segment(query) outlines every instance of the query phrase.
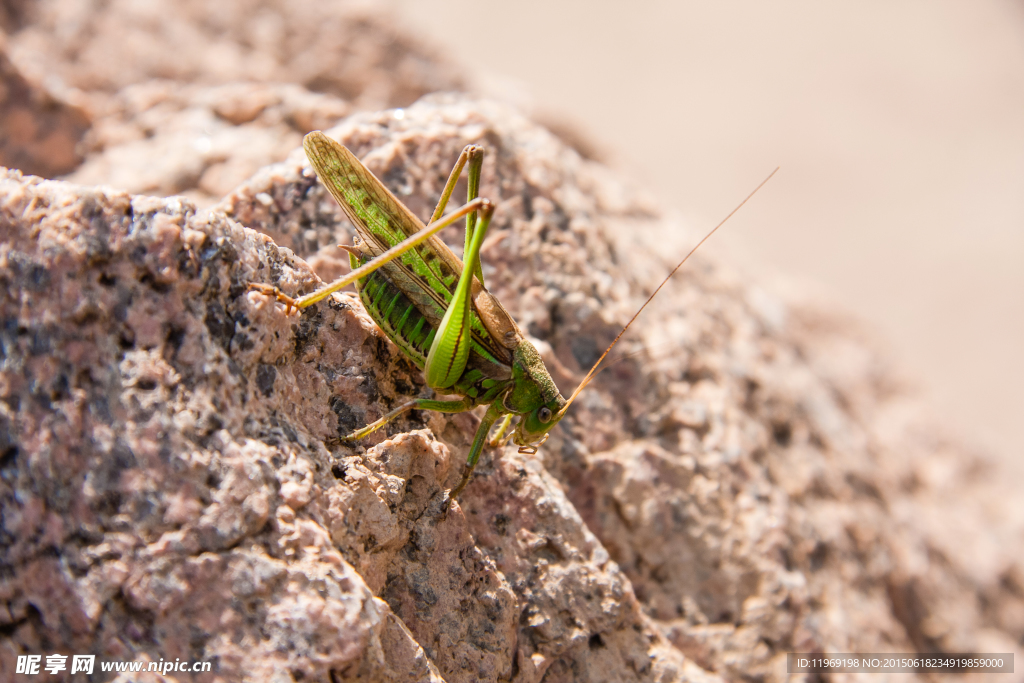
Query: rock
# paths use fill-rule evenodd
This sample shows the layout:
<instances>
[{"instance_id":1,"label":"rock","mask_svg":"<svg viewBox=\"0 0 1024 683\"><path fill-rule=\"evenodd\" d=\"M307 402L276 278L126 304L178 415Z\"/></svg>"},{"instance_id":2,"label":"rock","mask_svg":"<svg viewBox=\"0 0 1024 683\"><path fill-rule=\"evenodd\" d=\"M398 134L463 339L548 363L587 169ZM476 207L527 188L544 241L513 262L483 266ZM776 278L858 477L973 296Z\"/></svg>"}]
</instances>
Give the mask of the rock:
<instances>
[{"instance_id":1,"label":"rock","mask_svg":"<svg viewBox=\"0 0 1024 683\"><path fill-rule=\"evenodd\" d=\"M315 276L288 251L216 212L199 214L183 199L157 200L33 179L9 171L4 182L5 343L5 422L8 428L2 503L13 542L4 554L12 571L4 586L13 637L7 656L42 642L127 658L215 660L225 679L258 678L282 668L312 679L361 674L423 647L422 666L407 677L416 681L432 665L449 681L508 678L518 669L522 680L538 680L548 668L569 671L595 647L626 672L651 673L682 664L641 612L625 577L581 521L556 481L515 454L488 468L491 504L476 487L465 499L468 512L441 517L442 490L460 475L447 446L425 431L404 432L426 418L437 434L452 434L463 452L475 419L416 415L400 422L369 451L326 445L390 401L422 386L418 371L383 339L350 294L299 320L244 284L261 279L310 286ZM381 634L397 615L416 641ZM651 642L666 652L650 663Z\"/></svg>"},{"instance_id":2,"label":"rock","mask_svg":"<svg viewBox=\"0 0 1024 683\"><path fill-rule=\"evenodd\" d=\"M430 91L463 89L463 76L443 58L397 27L392 16L368 4L348 0L285 2L277 0L230 0L213 5L203 2L84 2L53 0L25 6L12 2L0 19L17 30L8 41L17 67L7 59L7 48L0 44L0 66L6 86L4 136L0 141L0 164L48 177L70 174L66 179L83 184L105 184L134 192L164 196L182 193L202 207L212 204L263 166L282 160L308 130L328 128L354 109L406 106ZM55 87L46 90L27 84L23 73Z\"/></svg>"},{"instance_id":3,"label":"rock","mask_svg":"<svg viewBox=\"0 0 1024 683\"><path fill-rule=\"evenodd\" d=\"M301 143L302 135L310 129L330 127L351 111L351 105L335 96L313 93L298 85L244 83L210 86L186 85L172 81L156 80L124 88L106 99L104 111L83 141L89 158L66 179L80 184L106 184L133 192L160 195L183 194L201 206L210 205L266 165L283 159Z\"/></svg>"},{"instance_id":4,"label":"rock","mask_svg":"<svg viewBox=\"0 0 1024 683\"><path fill-rule=\"evenodd\" d=\"M998 588L1020 563L1021 506L998 482L989 462L944 435L849 321L775 299L702 258L674 283L635 332L651 348L618 364L591 386L543 450L546 467L559 479L581 516L628 576L646 613L681 650L711 669L731 675L782 676L785 651L969 650L1012 621L1008 604L1020 605L1016 593ZM490 151L484 170L483 195L500 198L484 269L489 286L518 319L550 321L530 328L552 352L547 360L566 395L586 368L657 281L653 262L667 272L664 256L635 248L629 236L663 229L658 215L630 190L538 129L496 107L441 98L407 109L400 120L388 114L354 118L335 132L416 212L426 216L446 177L447 164L466 143L485 141ZM350 241L349 233L299 231L297 226L324 225L341 213L295 155L290 163L267 169L223 202L220 208L316 261L330 279L343 270L331 244ZM982 556L988 566L975 589L961 593L951 585ZM973 604L974 590L1000 592L998 616ZM959 559L958 569L943 572L921 554L938 553L940 567ZM929 640L922 629L937 617L943 638ZM932 487L920 488L919 472L943 472ZM971 536L971 552L956 549L969 528L990 530ZM1021 631L1013 626L1000 641L1009 650ZM467 507L479 485L474 482L463 499ZM907 510L895 523L892 509ZM955 508L938 502L959 499Z\"/></svg>"},{"instance_id":5,"label":"rock","mask_svg":"<svg viewBox=\"0 0 1024 683\"><path fill-rule=\"evenodd\" d=\"M348 0L233 0L212 4L198 0L133 2L129 0L70 2L63 0L44 0L21 12L21 28L11 38L13 48L25 69L58 77L67 85L97 98L154 79L209 85L252 82L298 84L314 92L330 94L365 107L403 106L432 91L461 89L462 76L436 52L397 28L393 18L368 3Z\"/></svg>"},{"instance_id":6,"label":"rock","mask_svg":"<svg viewBox=\"0 0 1024 683\"><path fill-rule=\"evenodd\" d=\"M314 479L333 482L322 445L275 418L276 400L268 413L245 407L251 394L267 399L247 374L258 369L235 357L242 346L260 354L246 337L244 315L263 316L234 285L260 267L287 267L291 260L266 240L221 216L197 217L193 207L178 200L155 200L24 177L12 170L2 180L4 307L4 368L2 505L4 513L4 625L11 635L3 646L3 669L13 671L14 654L46 646L125 659L202 659L215 662L223 680L268 679L282 670L314 678L331 669L357 680L377 680L387 672L421 681L434 671L418 647L335 548L325 527L290 508L305 499L322 500L323 486ZM278 401L296 388L296 377L282 368L276 395ZM365 329L354 321L348 331L365 342Z\"/></svg>"},{"instance_id":7,"label":"rock","mask_svg":"<svg viewBox=\"0 0 1024 683\"><path fill-rule=\"evenodd\" d=\"M298 315L246 286L261 281L298 295L346 271L351 229L296 147L304 130L344 121L333 130L416 214L427 217L462 146L475 142L487 148L481 192L499 204L483 254L487 284L531 336L566 396L677 258L650 236L690 232L666 220L657 205L605 167L504 105L453 95L418 96L462 83L458 74L368 8L341 3L68 3L8 3L2 14L19 74L60 74L70 101L87 101L91 123L75 185L5 171L0 178L0 624L0 679L13 678L18 655L92 653L109 660L211 662L211 674L174 673L163 680L448 681L782 681L786 652L1017 652L1024 641L1024 500L991 461L942 428L857 326L838 313L778 297L700 252L659 295L537 454L486 450L473 480L446 518L442 492L457 481L479 417L414 411L356 445L337 439L425 390L421 373L374 325L353 293L338 294ZM454 228L444 236L458 251L463 236ZM131 192L188 193L159 200ZM352 111L400 104L402 111Z\"/></svg>"},{"instance_id":8,"label":"rock","mask_svg":"<svg viewBox=\"0 0 1024 683\"><path fill-rule=\"evenodd\" d=\"M685 271L629 336L634 354L597 377L536 456L486 452L472 482L447 519L441 513L444 489L456 482L477 418L414 412L356 446L335 439L424 390L421 373L375 327L352 294L341 294L295 315L245 285L267 281L292 294L312 290L318 279L295 252L327 260L328 246L350 237L339 211L297 151L285 163L266 168L208 212L179 199L153 199L6 174L2 185L3 361L0 419L5 427L0 485L5 549L3 666L44 646L117 658L214 660L222 680L268 679L273 670L312 680L709 680L747 676L782 680L786 651L1011 651L1021 635L1013 577L1020 573L1019 531L984 464L906 409L913 404L850 327L779 302L764 321L746 283L703 257ZM488 285L518 319L547 320L536 328L565 394L668 265L662 256L629 246L632 233L658 228L663 219L612 174L505 107L457 98L435 96L403 111L356 115L334 130L417 214L426 215L462 145L487 144L482 193L500 202L485 256ZM968 541L958 529L984 529Z\"/></svg>"},{"instance_id":9,"label":"rock","mask_svg":"<svg viewBox=\"0 0 1024 683\"><path fill-rule=\"evenodd\" d=\"M82 161L76 146L88 128L90 123L87 114L79 107L51 92L41 84L31 82L9 58L7 40L0 34L0 165L19 168L26 172L49 177L61 175L73 170ZM0 19L10 13L0 9ZM9 10L19 9L14 3Z\"/></svg>"}]
</instances>

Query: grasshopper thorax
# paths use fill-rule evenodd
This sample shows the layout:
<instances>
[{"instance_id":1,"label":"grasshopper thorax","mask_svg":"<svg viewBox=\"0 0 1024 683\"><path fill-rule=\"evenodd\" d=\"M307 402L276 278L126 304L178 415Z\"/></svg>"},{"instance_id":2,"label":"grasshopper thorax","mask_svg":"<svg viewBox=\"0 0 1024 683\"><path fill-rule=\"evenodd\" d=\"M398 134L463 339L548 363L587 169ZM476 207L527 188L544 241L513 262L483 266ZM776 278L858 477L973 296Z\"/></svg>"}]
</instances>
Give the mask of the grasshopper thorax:
<instances>
[{"instance_id":1,"label":"grasshopper thorax","mask_svg":"<svg viewBox=\"0 0 1024 683\"><path fill-rule=\"evenodd\" d=\"M521 417L513 435L513 442L520 447L534 447L544 440L549 430L559 421L561 412L566 403L551 378L538 352L531 342L521 338L513 354L512 373L512 386L502 399L505 409Z\"/></svg>"}]
</instances>

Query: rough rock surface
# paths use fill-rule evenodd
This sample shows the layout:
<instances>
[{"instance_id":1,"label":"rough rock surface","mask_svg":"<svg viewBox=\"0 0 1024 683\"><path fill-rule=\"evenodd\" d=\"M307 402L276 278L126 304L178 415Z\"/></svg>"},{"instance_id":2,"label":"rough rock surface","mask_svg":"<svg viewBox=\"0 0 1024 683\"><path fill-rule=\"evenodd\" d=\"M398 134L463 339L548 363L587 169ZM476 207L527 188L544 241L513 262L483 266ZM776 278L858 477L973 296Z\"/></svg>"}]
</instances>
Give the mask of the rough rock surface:
<instances>
[{"instance_id":1,"label":"rough rock surface","mask_svg":"<svg viewBox=\"0 0 1024 683\"><path fill-rule=\"evenodd\" d=\"M0 32L0 165L22 169L26 172L47 176L61 175L71 171L81 163L82 159L76 148L89 126L88 117L82 109L58 97L39 84L29 81L9 58L7 42ZM0 25L5 15L0 10Z\"/></svg>"},{"instance_id":2,"label":"rough rock surface","mask_svg":"<svg viewBox=\"0 0 1024 683\"><path fill-rule=\"evenodd\" d=\"M671 286L637 330L631 356L607 372L543 449L547 469L556 476L588 525L627 574L646 611L679 649L703 665L731 676L780 676L780 651L958 651L1020 647L1022 508L984 459L947 438L861 337L855 325L808 308L789 305L700 259ZM354 120L335 132L419 214L426 215L445 178L446 164L465 143L483 142L489 149L482 192L501 200L485 255L486 280L524 328L541 341L563 390L570 388L666 269L663 258L635 246L634 236L662 232L657 212L596 164L586 163L541 131L499 109L436 100L406 110L401 120L387 114ZM349 238L323 232L321 211L340 213L317 185L309 187L318 202L296 202L310 180L298 155L291 163L266 170L224 201L220 208L314 260L329 278L341 271L332 245Z\"/></svg>"},{"instance_id":3,"label":"rough rock surface","mask_svg":"<svg viewBox=\"0 0 1024 683\"><path fill-rule=\"evenodd\" d=\"M297 150L279 165L307 129L328 126L358 109L400 105L406 110L354 114L333 131L418 215L428 215L457 154L469 142L487 146L482 192L499 204L484 256L487 283L537 344L566 394L671 265L675 255L644 243L677 227L624 181L512 111L491 103L422 94L462 83L450 67L371 10L348 4L236 0L220 3L48 1L2 3L0 23L10 34L11 78L78 113L52 127L73 142L82 110L90 117L75 186L6 172L0 180L0 639L0 680L12 680L18 654L94 653L101 659L212 661L213 673L130 679L251 681L564 681L783 680L786 651L1016 652L1019 667L1024 630L1024 501L983 456L946 435L853 323L804 303L781 300L700 253L665 290L620 345L619 360L597 378L537 455L486 452L473 481L447 519L440 515L441 492L457 479L478 418L415 412L354 447L336 439L424 389L421 374L375 327L352 294L342 294L296 315L245 287L255 280L302 293L348 269L338 245L352 232ZM189 199L134 196L129 192L182 193L212 209L199 212ZM9 137L23 151L29 137Z\"/></svg>"},{"instance_id":4,"label":"rough rock surface","mask_svg":"<svg viewBox=\"0 0 1024 683\"><path fill-rule=\"evenodd\" d=\"M9 677L17 653L94 652L102 658L211 660L217 672L195 680L645 680L784 679L786 651L1013 651L1024 634L1020 524L984 462L938 436L851 328L777 300L703 258L675 280L629 339L631 355L595 380L537 456L488 452L456 509L441 517L442 490L456 480L477 418L416 412L356 447L334 439L424 389L421 375L374 326L352 294L344 294L292 316L245 283L270 282L290 292L309 291L318 280L296 253L317 257L326 270L342 268L325 248L349 237L339 211L299 154L264 170L211 211L197 213L184 199L153 199L6 174L0 188L0 270L7 286L0 310L3 362L0 378L0 507L3 511L0 670ZM484 255L489 286L540 345L562 388L568 390L668 265L661 256L636 248L630 236L659 227L658 213L601 166L582 159L545 131L496 104L433 97L402 112L356 115L331 133L351 147L417 213L426 215L462 145L487 145L482 193L500 202Z\"/></svg>"},{"instance_id":5,"label":"rough rock surface","mask_svg":"<svg viewBox=\"0 0 1024 683\"><path fill-rule=\"evenodd\" d=\"M9 48L0 41L0 71L5 87L1 94L0 163L49 178L70 173L85 159L85 164L66 179L85 184L106 184L136 193L187 196L202 207L213 203L264 165L282 160L308 130L330 127L352 110L403 106L432 91L463 89L463 78L443 57L397 27L392 17L372 4L350 0L226 0L222 2L47 0L30 4L10 2L0 8L0 24L11 32Z\"/></svg>"},{"instance_id":6,"label":"rough rock surface","mask_svg":"<svg viewBox=\"0 0 1024 683\"><path fill-rule=\"evenodd\" d=\"M337 97L312 92L298 85L242 83L208 86L190 85L168 80L156 80L126 87L104 100L104 108L82 143L87 160L65 179L82 184L105 184L132 192L162 196L182 194L202 206L214 203L262 167L284 158L301 143L302 136L310 130L329 128L351 111L351 106Z\"/></svg>"},{"instance_id":7,"label":"rough rock surface","mask_svg":"<svg viewBox=\"0 0 1024 683\"><path fill-rule=\"evenodd\" d=\"M212 4L201 0L83 0L41 0L25 7L18 13L20 30L11 37L12 48L27 70L61 78L66 86L80 90L88 97L99 97L154 78L209 85L243 82L295 83L315 92L331 94L367 107L403 106L432 91L458 89L462 78L439 54L398 29L372 3L347 0L229 0Z\"/></svg>"}]
</instances>

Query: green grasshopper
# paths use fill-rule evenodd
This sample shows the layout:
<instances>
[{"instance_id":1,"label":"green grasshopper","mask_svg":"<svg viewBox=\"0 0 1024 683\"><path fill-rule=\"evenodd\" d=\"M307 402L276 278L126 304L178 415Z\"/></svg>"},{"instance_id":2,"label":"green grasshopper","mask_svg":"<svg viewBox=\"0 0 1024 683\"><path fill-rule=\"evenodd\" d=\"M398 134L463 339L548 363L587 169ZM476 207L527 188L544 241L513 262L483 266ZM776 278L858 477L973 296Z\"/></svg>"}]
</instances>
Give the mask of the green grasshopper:
<instances>
[{"instance_id":1,"label":"green grasshopper","mask_svg":"<svg viewBox=\"0 0 1024 683\"><path fill-rule=\"evenodd\" d=\"M289 297L273 286L253 283L249 286L286 304L286 311L308 307L353 282L367 311L384 332L424 373L427 386L443 394L462 396L458 400L412 399L342 440L361 440L411 408L455 414L488 405L472 443L462 478L448 496L446 506L466 488L484 445L495 447L514 441L521 453L535 453L597 370L598 366L633 321L684 262L724 221L707 235L665 279L598 360L567 400L560 394L534 345L527 340L506 310L485 288L479 255L495 206L478 195L484 150L472 144L464 149L449 177L441 197L426 227L348 149L316 130L306 136L302 144L312 166L355 227L358 240L354 247L343 246L349 253L351 272L314 292L298 298ZM435 234L465 215L466 221L464 264ZM468 203L446 217L442 216L463 169L468 164ZM515 416L520 418L512 432L508 431ZM493 436L489 436L496 422L499 426Z\"/></svg>"}]
</instances>

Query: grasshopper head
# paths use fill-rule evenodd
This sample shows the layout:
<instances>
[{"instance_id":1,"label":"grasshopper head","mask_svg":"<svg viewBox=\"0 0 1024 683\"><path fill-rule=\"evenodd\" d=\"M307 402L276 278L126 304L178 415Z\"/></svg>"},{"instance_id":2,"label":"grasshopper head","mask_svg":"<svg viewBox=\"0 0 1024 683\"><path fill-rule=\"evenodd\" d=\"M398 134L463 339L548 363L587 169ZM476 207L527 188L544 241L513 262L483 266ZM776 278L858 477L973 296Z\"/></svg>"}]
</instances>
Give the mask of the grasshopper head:
<instances>
[{"instance_id":1,"label":"grasshopper head","mask_svg":"<svg viewBox=\"0 0 1024 683\"><path fill-rule=\"evenodd\" d=\"M523 415L513 434L513 442L520 447L520 452L527 453L535 453L538 447L546 441L549 431L561 418L559 410L565 403L565 399L559 395L557 399L541 406L530 412Z\"/></svg>"},{"instance_id":2,"label":"grasshopper head","mask_svg":"<svg viewBox=\"0 0 1024 683\"><path fill-rule=\"evenodd\" d=\"M524 338L517 347L514 353L512 373L514 382L513 387L504 398L504 406L508 411L522 416L513 434L513 442L520 447L520 452L535 452L547 437L549 430L561 419L561 412L566 403L552 380L535 347Z\"/></svg>"}]
</instances>

